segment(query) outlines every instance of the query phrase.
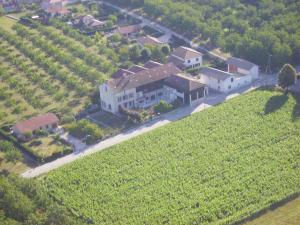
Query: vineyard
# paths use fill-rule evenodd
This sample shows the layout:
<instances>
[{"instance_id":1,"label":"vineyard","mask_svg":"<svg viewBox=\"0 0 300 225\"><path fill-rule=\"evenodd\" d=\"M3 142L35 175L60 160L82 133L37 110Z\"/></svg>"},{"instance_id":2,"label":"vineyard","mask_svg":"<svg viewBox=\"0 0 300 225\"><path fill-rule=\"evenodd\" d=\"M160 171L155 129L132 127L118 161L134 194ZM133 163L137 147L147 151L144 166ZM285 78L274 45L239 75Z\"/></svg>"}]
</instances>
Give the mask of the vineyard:
<instances>
[{"instance_id":1,"label":"vineyard","mask_svg":"<svg viewBox=\"0 0 300 225\"><path fill-rule=\"evenodd\" d=\"M300 151L299 147L300 139L300 122L296 114L298 104L292 96L271 90L257 90L220 105L140 136L132 140L110 148L108 150L77 161L40 178L51 196L93 224L216 224L221 225L236 222L274 204L282 199L300 191Z\"/></svg>"}]
</instances>

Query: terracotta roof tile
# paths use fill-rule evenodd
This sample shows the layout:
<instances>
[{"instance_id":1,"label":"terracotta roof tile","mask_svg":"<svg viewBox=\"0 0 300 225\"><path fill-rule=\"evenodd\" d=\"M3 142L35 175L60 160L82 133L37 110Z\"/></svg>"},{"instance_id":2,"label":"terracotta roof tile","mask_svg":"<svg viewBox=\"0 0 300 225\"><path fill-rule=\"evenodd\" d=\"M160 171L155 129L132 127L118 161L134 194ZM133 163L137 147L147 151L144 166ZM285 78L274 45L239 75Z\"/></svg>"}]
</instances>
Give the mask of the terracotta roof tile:
<instances>
[{"instance_id":1,"label":"terracotta roof tile","mask_svg":"<svg viewBox=\"0 0 300 225\"><path fill-rule=\"evenodd\" d=\"M257 65L255 64L243 59L233 57L229 58L226 62L227 62L227 64L236 66L243 69L248 70L252 69L252 68Z\"/></svg>"},{"instance_id":2,"label":"terracotta roof tile","mask_svg":"<svg viewBox=\"0 0 300 225\"><path fill-rule=\"evenodd\" d=\"M188 60L194 58L201 57L203 54L193 49L187 47L181 46L177 48L176 48L172 54L172 55L184 60Z\"/></svg>"},{"instance_id":3,"label":"terracotta roof tile","mask_svg":"<svg viewBox=\"0 0 300 225\"><path fill-rule=\"evenodd\" d=\"M55 114L51 113L46 113L48 114L44 114L33 117L27 120L22 121L15 124L13 128L18 130L21 133L32 132L40 128L40 127L52 124L55 124L59 122L59 120L56 116Z\"/></svg>"}]
</instances>

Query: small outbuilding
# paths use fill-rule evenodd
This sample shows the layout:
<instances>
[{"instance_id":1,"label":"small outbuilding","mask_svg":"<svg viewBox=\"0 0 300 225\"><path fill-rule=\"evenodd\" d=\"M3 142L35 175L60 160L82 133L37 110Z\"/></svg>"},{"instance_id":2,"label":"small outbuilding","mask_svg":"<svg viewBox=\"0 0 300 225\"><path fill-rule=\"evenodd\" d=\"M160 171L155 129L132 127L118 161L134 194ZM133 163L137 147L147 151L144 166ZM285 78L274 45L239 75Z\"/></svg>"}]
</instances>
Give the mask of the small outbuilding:
<instances>
[{"instance_id":1,"label":"small outbuilding","mask_svg":"<svg viewBox=\"0 0 300 225\"><path fill-rule=\"evenodd\" d=\"M224 71L209 67L208 67L201 69L200 73L198 76L201 82L207 85L208 85L208 87L217 91L225 93L242 87L248 85L252 83L252 77L249 75L235 74Z\"/></svg>"},{"instance_id":2,"label":"small outbuilding","mask_svg":"<svg viewBox=\"0 0 300 225\"><path fill-rule=\"evenodd\" d=\"M17 138L22 139L26 139L26 134L31 133L33 133L40 130L48 131L52 131L58 127L58 124L59 120L55 114L51 113L47 113L45 114L39 115L23 121L16 123L12 128L13 133Z\"/></svg>"},{"instance_id":3,"label":"small outbuilding","mask_svg":"<svg viewBox=\"0 0 300 225\"><path fill-rule=\"evenodd\" d=\"M226 62L227 62L228 68L228 72L231 73L239 75L250 75L253 81L257 79L258 79L259 73L259 69L258 65L255 64L246 60L234 57L230 57Z\"/></svg>"}]
</instances>

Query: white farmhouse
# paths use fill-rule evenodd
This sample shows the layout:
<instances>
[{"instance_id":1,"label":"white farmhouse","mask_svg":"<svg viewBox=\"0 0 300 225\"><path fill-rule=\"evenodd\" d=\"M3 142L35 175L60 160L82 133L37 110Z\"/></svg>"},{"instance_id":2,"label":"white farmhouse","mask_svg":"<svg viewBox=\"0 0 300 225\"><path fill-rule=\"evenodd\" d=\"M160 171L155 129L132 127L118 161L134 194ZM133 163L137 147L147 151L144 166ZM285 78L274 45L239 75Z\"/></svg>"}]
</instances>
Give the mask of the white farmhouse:
<instances>
[{"instance_id":1,"label":"white farmhouse","mask_svg":"<svg viewBox=\"0 0 300 225\"><path fill-rule=\"evenodd\" d=\"M248 85L252 83L252 76L250 75L235 74L209 67L206 67L201 70L199 76L198 74L198 79L199 77L201 83L206 84L209 88L222 92L226 93L244 86Z\"/></svg>"},{"instance_id":2,"label":"white farmhouse","mask_svg":"<svg viewBox=\"0 0 300 225\"><path fill-rule=\"evenodd\" d=\"M165 64L164 65L150 61L143 66L133 66L127 70L121 69L112 75L112 78L108 80L99 87L100 92L101 106L103 110L110 112L114 114L118 114L121 107L130 108L146 108L158 104L161 99L169 103L178 100L185 104L189 104L205 97L207 93L207 89L205 85L196 80L181 74L181 70L171 63Z\"/></svg>"},{"instance_id":3,"label":"white farmhouse","mask_svg":"<svg viewBox=\"0 0 300 225\"><path fill-rule=\"evenodd\" d=\"M226 61L228 66L228 72L235 74L246 75L250 75L253 81L257 79L258 79L259 73L259 69L258 65L255 64L243 59L232 57Z\"/></svg>"},{"instance_id":4,"label":"white farmhouse","mask_svg":"<svg viewBox=\"0 0 300 225\"><path fill-rule=\"evenodd\" d=\"M171 55L168 60L168 61L173 63L177 66L182 69L191 68L196 68L202 66L203 62L202 55L203 57L203 54L193 49L187 47L181 46L177 48L176 48Z\"/></svg>"}]
</instances>

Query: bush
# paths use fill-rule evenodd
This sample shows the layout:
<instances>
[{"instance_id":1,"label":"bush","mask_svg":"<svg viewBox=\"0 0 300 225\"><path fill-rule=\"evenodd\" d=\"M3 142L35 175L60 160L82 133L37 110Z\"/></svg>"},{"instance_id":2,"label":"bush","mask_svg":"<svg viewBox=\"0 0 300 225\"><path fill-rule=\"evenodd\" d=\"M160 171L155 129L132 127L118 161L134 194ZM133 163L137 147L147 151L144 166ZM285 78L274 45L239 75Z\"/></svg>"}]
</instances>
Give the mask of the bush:
<instances>
[{"instance_id":1,"label":"bush","mask_svg":"<svg viewBox=\"0 0 300 225\"><path fill-rule=\"evenodd\" d=\"M0 141L0 150L1 152L5 152L9 151L14 150L15 147L14 146L11 142L3 140L4 141Z\"/></svg>"},{"instance_id":2,"label":"bush","mask_svg":"<svg viewBox=\"0 0 300 225\"><path fill-rule=\"evenodd\" d=\"M165 113L171 111L173 108L174 107L170 104L162 100L159 102L160 103L154 106L154 111L157 113Z\"/></svg>"},{"instance_id":3,"label":"bush","mask_svg":"<svg viewBox=\"0 0 300 225\"><path fill-rule=\"evenodd\" d=\"M71 114L66 114L64 115L63 115L61 119L61 123L64 124L75 122L75 119L73 115Z\"/></svg>"},{"instance_id":4,"label":"bush","mask_svg":"<svg viewBox=\"0 0 300 225\"><path fill-rule=\"evenodd\" d=\"M23 158L22 154L16 149L14 147L13 150L8 150L10 151L5 152L5 157L6 161L11 162L15 164L17 161L21 161Z\"/></svg>"},{"instance_id":5,"label":"bush","mask_svg":"<svg viewBox=\"0 0 300 225\"><path fill-rule=\"evenodd\" d=\"M143 117L142 113L141 113L138 111L126 108L122 106L120 108L120 112L123 113L123 114L128 116L128 120L133 123L141 123L143 121Z\"/></svg>"},{"instance_id":6,"label":"bush","mask_svg":"<svg viewBox=\"0 0 300 225\"><path fill-rule=\"evenodd\" d=\"M65 127L70 133L72 135L76 137L81 139L86 137L89 142L88 144L94 143L99 140L101 140L103 136L103 132L101 128L95 124L86 119L84 119L77 122L75 122Z\"/></svg>"},{"instance_id":7,"label":"bush","mask_svg":"<svg viewBox=\"0 0 300 225\"><path fill-rule=\"evenodd\" d=\"M40 136L47 136L49 133L45 130L37 130L36 132L35 130L35 135Z\"/></svg>"}]
</instances>

